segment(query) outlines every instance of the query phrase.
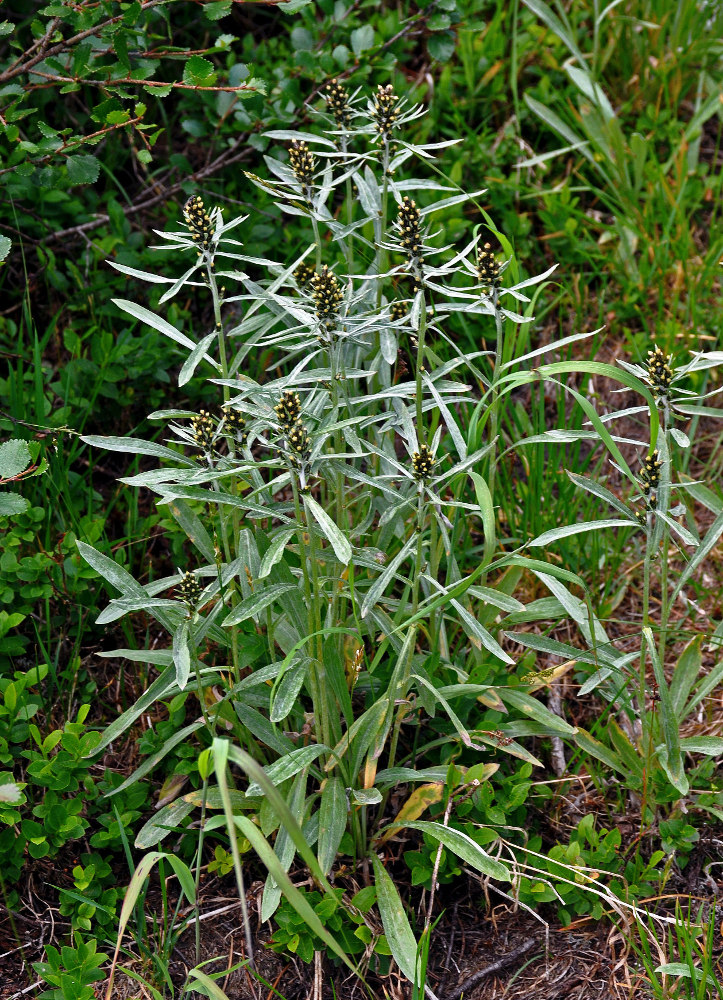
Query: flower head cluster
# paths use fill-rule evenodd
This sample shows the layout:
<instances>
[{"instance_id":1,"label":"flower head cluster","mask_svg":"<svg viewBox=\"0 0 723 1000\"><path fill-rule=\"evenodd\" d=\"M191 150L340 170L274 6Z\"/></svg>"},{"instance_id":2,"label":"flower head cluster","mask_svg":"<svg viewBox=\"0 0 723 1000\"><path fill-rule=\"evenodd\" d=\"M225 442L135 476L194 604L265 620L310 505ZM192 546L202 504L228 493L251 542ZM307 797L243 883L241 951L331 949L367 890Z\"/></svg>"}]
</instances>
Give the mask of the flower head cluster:
<instances>
[{"instance_id":1,"label":"flower head cluster","mask_svg":"<svg viewBox=\"0 0 723 1000\"><path fill-rule=\"evenodd\" d=\"M497 289L501 286L500 269L500 265L496 260L490 243L486 242L483 246L479 247L477 251L477 274L480 281L488 289Z\"/></svg>"},{"instance_id":2,"label":"flower head cluster","mask_svg":"<svg viewBox=\"0 0 723 1000\"><path fill-rule=\"evenodd\" d=\"M316 273L315 269L302 261L297 267L293 273L294 280L299 288L304 288L311 284Z\"/></svg>"},{"instance_id":3,"label":"flower head cluster","mask_svg":"<svg viewBox=\"0 0 723 1000\"><path fill-rule=\"evenodd\" d=\"M651 455L646 457L643 463L639 476L644 495L647 497L652 493L658 489L660 482L660 472L662 468L662 463L659 459L659 454L656 448Z\"/></svg>"},{"instance_id":4,"label":"flower head cluster","mask_svg":"<svg viewBox=\"0 0 723 1000\"><path fill-rule=\"evenodd\" d=\"M400 242L409 255L410 263L415 263L421 260L422 238L420 230L420 224L421 220L420 211L415 201L405 195L398 210L397 223L400 235Z\"/></svg>"},{"instance_id":5,"label":"flower head cluster","mask_svg":"<svg viewBox=\"0 0 723 1000\"><path fill-rule=\"evenodd\" d=\"M287 444L290 451L295 462L300 463L307 461L311 453L311 442L307 430L301 421L297 420L294 424L288 431L286 435Z\"/></svg>"},{"instance_id":6,"label":"flower head cluster","mask_svg":"<svg viewBox=\"0 0 723 1000\"><path fill-rule=\"evenodd\" d=\"M284 391L274 409L280 429L286 440L287 446L292 455L292 459L296 464L300 464L308 460L311 452L311 442L307 431L301 420L301 402L298 393L291 391Z\"/></svg>"},{"instance_id":7,"label":"flower head cluster","mask_svg":"<svg viewBox=\"0 0 723 1000\"><path fill-rule=\"evenodd\" d=\"M188 199L183 208L184 219L194 242L203 252L211 249L214 229L210 216L204 205L202 198L197 194Z\"/></svg>"},{"instance_id":8,"label":"flower head cluster","mask_svg":"<svg viewBox=\"0 0 723 1000\"><path fill-rule=\"evenodd\" d=\"M289 150L290 162L296 178L299 183L305 187L309 187L313 184L313 180L315 169L315 164L313 155L306 142L302 140L293 140Z\"/></svg>"},{"instance_id":9,"label":"flower head cluster","mask_svg":"<svg viewBox=\"0 0 723 1000\"><path fill-rule=\"evenodd\" d=\"M333 324L334 319L338 316L339 306L343 297L343 293L337 278L327 265L323 265L321 271L315 273L312 279L312 292L316 307L316 313L320 322L327 327Z\"/></svg>"},{"instance_id":10,"label":"flower head cluster","mask_svg":"<svg viewBox=\"0 0 723 1000\"><path fill-rule=\"evenodd\" d=\"M423 443L418 452L413 453L412 460L413 472L416 479L421 482L425 482L430 479L435 465L435 461L428 446Z\"/></svg>"},{"instance_id":11,"label":"flower head cluster","mask_svg":"<svg viewBox=\"0 0 723 1000\"><path fill-rule=\"evenodd\" d=\"M180 582L177 587L178 596L189 605L193 607L197 605L200 599L203 588L196 576L191 572L185 572Z\"/></svg>"},{"instance_id":12,"label":"flower head cluster","mask_svg":"<svg viewBox=\"0 0 723 1000\"><path fill-rule=\"evenodd\" d=\"M324 95L328 111L332 114L337 124L340 128L344 128L348 127L351 121L352 114L348 99L348 95L344 87L339 83L337 79L333 79L325 88Z\"/></svg>"},{"instance_id":13,"label":"flower head cluster","mask_svg":"<svg viewBox=\"0 0 723 1000\"><path fill-rule=\"evenodd\" d=\"M666 356L662 350L656 345L653 351L648 352L646 364L648 379L659 399L667 398L674 375L671 365L672 355Z\"/></svg>"},{"instance_id":14,"label":"flower head cluster","mask_svg":"<svg viewBox=\"0 0 723 1000\"><path fill-rule=\"evenodd\" d=\"M194 439L198 445L206 449L210 449L213 443L214 427L214 419L208 411L201 409L199 414L191 418Z\"/></svg>"},{"instance_id":15,"label":"flower head cluster","mask_svg":"<svg viewBox=\"0 0 723 1000\"><path fill-rule=\"evenodd\" d=\"M408 314L408 308L407 303L398 300L393 302L390 307L390 317L392 321L398 321L404 319Z\"/></svg>"},{"instance_id":16,"label":"flower head cluster","mask_svg":"<svg viewBox=\"0 0 723 1000\"><path fill-rule=\"evenodd\" d=\"M388 84L384 87L379 85L371 112L371 116L376 125L379 134L387 141L393 129L397 124L398 114L396 107L399 98L394 92L392 85Z\"/></svg>"},{"instance_id":17,"label":"flower head cluster","mask_svg":"<svg viewBox=\"0 0 723 1000\"><path fill-rule=\"evenodd\" d=\"M231 432L242 444L246 437L246 421L242 414L237 410L227 407L222 410L223 414L225 429Z\"/></svg>"},{"instance_id":18,"label":"flower head cluster","mask_svg":"<svg viewBox=\"0 0 723 1000\"><path fill-rule=\"evenodd\" d=\"M284 391L274 409L283 433L287 433L300 418L301 412L301 402L298 393L290 391Z\"/></svg>"}]
</instances>

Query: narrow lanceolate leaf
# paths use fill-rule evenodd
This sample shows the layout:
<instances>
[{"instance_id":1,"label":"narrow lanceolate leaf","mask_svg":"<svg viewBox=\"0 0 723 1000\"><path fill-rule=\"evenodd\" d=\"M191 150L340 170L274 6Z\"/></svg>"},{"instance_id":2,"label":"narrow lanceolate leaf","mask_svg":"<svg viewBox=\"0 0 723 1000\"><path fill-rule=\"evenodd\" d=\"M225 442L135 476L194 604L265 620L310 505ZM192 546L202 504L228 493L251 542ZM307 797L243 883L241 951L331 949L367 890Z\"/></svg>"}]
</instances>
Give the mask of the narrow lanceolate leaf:
<instances>
[{"instance_id":1,"label":"narrow lanceolate leaf","mask_svg":"<svg viewBox=\"0 0 723 1000\"><path fill-rule=\"evenodd\" d=\"M321 796L319 819L318 856L319 866L326 876L329 872L337 856L338 849L347 824L347 798L345 786L341 779L336 776L331 776L327 780Z\"/></svg>"},{"instance_id":2,"label":"narrow lanceolate leaf","mask_svg":"<svg viewBox=\"0 0 723 1000\"><path fill-rule=\"evenodd\" d=\"M192 351L196 348L196 344L188 337L167 321L139 304L123 299L112 299L111 301L121 309L130 315L140 320L165 335L170 339ZM216 370L220 371L220 367L216 361L206 354L206 359Z\"/></svg>"},{"instance_id":3,"label":"narrow lanceolate leaf","mask_svg":"<svg viewBox=\"0 0 723 1000\"><path fill-rule=\"evenodd\" d=\"M612 527L637 527L637 523L631 517L630 520L610 519L587 521L551 529L543 533L528 544L533 547L542 547L550 544L562 538L590 531L604 529Z\"/></svg>"},{"instance_id":4,"label":"narrow lanceolate leaf","mask_svg":"<svg viewBox=\"0 0 723 1000\"><path fill-rule=\"evenodd\" d=\"M182 366L178 378L178 383L179 387L184 385L190 381L194 374L197 366L206 353L211 344L217 339L218 334L214 331L201 340L194 348Z\"/></svg>"},{"instance_id":5,"label":"narrow lanceolate leaf","mask_svg":"<svg viewBox=\"0 0 723 1000\"><path fill-rule=\"evenodd\" d=\"M258 615L284 594L296 588L296 584L290 583L272 585L256 592L241 602L229 612L222 624L226 627L231 626Z\"/></svg>"},{"instance_id":6,"label":"narrow lanceolate leaf","mask_svg":"<svg viewBox=\"0 0 723 1000\"><path fill-rule=\"evenodd\" d=\"M366 617L369 611L381 596L401 564L411 553L416 543L416 537L412 536L387 566L384 571L374 582L367 593L362 605L361 612L362 618ZM443 603L445 598L441 598L439 603Z\"/></svg>"},{"instance_id":7,"label":"narrow lanceolate leaf","mask_svg":"<svg viewBox=\"0 0 723 1000\"><path fill-rule=\"evenodd\" d=\"M175 631L173 637L173 659L176 672L176 683L180 691L184 690L188 682L191 668L191 650L189 644L189 633L190 623L188 619L183 619Z\"/></svg>"},{"instance_id":8,"label":"narrow lanceolate leaf","mask_svg":"<svg viewBox=\"0 0 723 1000\"><path fill-rule=\"evenodd\" d=\"M409 981L419 986L417 971L417 944L398 891L381 860L376 854L372 854L378 905L386 937L393 957L402 972Z\"/></svg>"},{"instance_id":9,"label":"narrow lanceolate leaf","mask_svg":"<svg viewBox=\"0 0 723 1000\"><path fill-rule=\"evenodd\" d=\"M122 567L113 560L82 541L76 543L81 555L104 579L121 592L124 596L133 597L147 598L148 596L144 588Z\"/></svg>"},{"instance_id":10,"label":"narrow lanceolate leaf","mask_svg":"<svg viewBox=\"0 0 723 1000\"><path fill-rule=\"evenodd\" d=\"M84 443L107 450L131 454L145 455L168 459L186 466L193 466L195 463L181 453L158 443L137 438L128 437L85 435L80 438Z\"/></svg>"},{"instance_id":11,"label":"narrow lanceolate leaf","mask_svg":"<svg viewBox=\"0 0 723 1000\"><path fill-rule=\"evenodd\" d=\"M652 630L646 626L642 630L651 658L659 694L661 718L664 738L667 751L667 762L659 755L665 771L675 788L683 794L687 793L688 783L685 775L681 753L678 725L670 692L658 654Z\"/></svg>"},{"instance_id":12,"label":"narrow lanceolate leaf","mask_svg":"<svg viewBox=\"0 0 723 1000\"><path fill-rule=\"evenodd\" d=\"M313 744L308 746L300 747L288 753L264 769L265 778L274 785L278 785L310 765L323 753L328 752L329 748L320 744ZM259 795L262 790L262 785L256 779L249 784L247 795L252 796Z\"/></svg>"},{"instance_id":13,"label":"narrow lanceolate leaf","mask_svg":"<svg viewBox=\"0 0 723 1000\"><path fill-rule=\"evenodd\" d=\"M337 559L344 565L348 565L352 557L352 546L341 530L321 506L309 494L303 497L307 513L310 511L325 536L331 544Z\"/></svg>"},{"instance_id":14,"label":"narrow lanceolate leaf","mask_svg":"<svg viewBox=\"0 0 723 1000\"><path fill-rule=\"evenodd\" d=\"M291 905L302 918L309 929L315 934L353 971L357 971L347 954L322 923L319 917L301 892L294 886L268 842L260 831L251 820L244 816L234 816L233 820L240 831L249 841Z\"/></svg>"},{"instance_id":15,"label":"narrow lanceolate leaf","mask_svg":"<svg viewBox=\"0 0 723 1000\"><path fill-rule=\"evenodd\" d=\"M136 848L145 850L158 844L178 827L194 808L194 803L182 800L172 802L162 808L147 821L136 836L135 843Z\"/></svg>"},{"instance_id":16,"label":"narrow lanceolate leaf","mask_svg":"<svg viewBox=\"0 0 723 1000\"><path fill-rule=\"evenodd\" d=\"M279 531L262 558L258 574L258 579L263 579L267 577L274 566L282 559L285 547L296 532L296 528L292 528L284 531Z\"/></svg>"},{"instance_id":17,"label":"narrow lanceolate leaf","mask_svg":"<svg viewBox=\"0 0 723 1000\"><path fill-rule=\"evenodd\" d=\"M404 826L426 833L442 843L458 857L479 872L501 881L511 881L510 872L506 865L490 856L470 837L461 831L447 827L437 822L417 820L403 823Z\"/></svg>"}]
</instances>

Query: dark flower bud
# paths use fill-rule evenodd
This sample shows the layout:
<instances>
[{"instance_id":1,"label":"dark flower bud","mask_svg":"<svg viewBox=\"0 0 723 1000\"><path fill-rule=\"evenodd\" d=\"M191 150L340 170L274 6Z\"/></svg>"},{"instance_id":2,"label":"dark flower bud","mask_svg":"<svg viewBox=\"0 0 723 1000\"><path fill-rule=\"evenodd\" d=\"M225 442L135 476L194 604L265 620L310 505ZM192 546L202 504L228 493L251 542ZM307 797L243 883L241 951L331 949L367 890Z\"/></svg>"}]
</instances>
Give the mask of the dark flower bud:
<instances>
[{"instance_id":1,"label":"dark flower bud","mask_svg":"<svg viewBox=\"0 0 723 1000\"><path fill-rule=\"evenodd\" d=\"M199 602L203 589L201 584L195 575L191 572L185 572L180 582L177 586L177 593L181 600L185 601L190 607L195 607Z\"/></svg>"},{"instance_id":2,"label":"dark flower bud","mask_svg":"<svg viewBox=\"0 0 723 1000\"><path fill-rule=\"evenodd\" d=\"M496 260L490 243L486 243L477 250L477 272L480 282L489 288L497 289L501 286L500 265Z\"/></svg>"},{"instance_id":3,"label":"dark flower bud","mask_svg":"<svg viewBox=\"0 0 723 1000\"><path fill-rule=\"evenodd\" d=\"M315 168L314 158L306 142L302 140L293 140L289 152L291 165L297 180L304 186L308 187L312 185Z\"/></svg>"},{"instance_id":4,"label":"dark flower bud","mask_svg":"<svg viewBox=\"0 0 723 1000\"><path fill-rule=\"evenodd\" d=\"M396 123L398 117L395 107L399 99L393 90L393 85L389 84L385 87L379 86L376 94L371 116L376 125L378 131L386 140L389 136L393 128L397 127Z\"/></svg>"},{"instance_id":5,"label":"dark flower bud","mask_svg":"<svg viewBox=\"0 0 723 1000\"><path fill-rule=\"evenodd\" d=\"M229 407L222 409L222 413L226 430L232 433L242 444L246 437L246 420L240 412Z\"/></svg>"},{"instance_id":6,"label":"dark flower bud","mask_svg":"<svg viewBox=\"0 0 723 1000\"><path fill-rule=\"evenodd\" d=\"M300 289L307 286L312 282L316 272L314 268L302 262L297 267L293 273L293 277Z\"/></svg>"},{"instance_id":7,"label":"dark flower bud","mask_svg":"<svg viewBox=\"0 0 723 1000\"><path fill-rule=\"evenodd\" d=\"M328 111L332 114L338 126L344 128L348 127L351 121L352 113L348 101L348 96L344 87L334 78L325 88L324 95Z\"/></svg>"},{"instance_id":8,"label":"dark flower bud","mask_svg":"<svg viewBox=\"0 0 723 1000\"><path fill-rule=\"evenodd\" d=\"M656 449L651 455L646 457L640 472L640 481L642 485L644 494L648 496L651 492L658 489L660 482L660 472L662 468L662 463L659 459L659 454Z\"/></svg>"},{"instance_id":9,"label":"dark flower bud","mask_svg":"<svg viewBox=\"0 0 723 1000\"><path fill-rule=\"evenodd\" d=\"M672 355L666 356L660 348L656 345L653 351L649 351L646 362L648 379L650 383L656 391L656 395L660 398L667 397L674 375L671 365Z\"/></svg>"},{"instance_id":10,"label":"dark flower bud","mask_svg":"<svg viewBox=\"0 0 723 1000\"><path fill-rule=\"evenodd\" d=\"M435 465L435 461L428 446L426 445L421 445L419 451L414 453L412 457L412 463L414 475L417 480L424 482L429 480Z\"/></svg>"}]
</instances>

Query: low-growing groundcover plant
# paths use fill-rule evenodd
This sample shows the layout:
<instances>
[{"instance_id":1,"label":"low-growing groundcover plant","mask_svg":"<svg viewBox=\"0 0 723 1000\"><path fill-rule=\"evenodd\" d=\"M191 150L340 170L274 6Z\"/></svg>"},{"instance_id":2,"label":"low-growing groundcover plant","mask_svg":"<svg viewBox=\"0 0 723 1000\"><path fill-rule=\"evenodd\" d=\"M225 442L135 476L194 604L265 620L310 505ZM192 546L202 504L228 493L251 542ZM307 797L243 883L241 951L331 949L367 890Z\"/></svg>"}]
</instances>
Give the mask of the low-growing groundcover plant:
<instances>
[{"instance_id":1,"label":"low-growing groundcover plant","mask_svg":"<svg viewBox=\"0 0 723 1000\"><path fill-rule=\"evenodd\" d=\"M470 196L447 183L405 173L414 158L425 167L446 143L415 145L405 141L405 127L423 113L386 85L366 100L331 81L317 132L271 132L279 155L264 158L270 178L248 177L285 211L308 221L309 242L282 262L257 257L243 243L246 217L229 220L194 193L183 208L183 229L159 235L187 261L178 278L116 265L124 275L164 287L158 309L181 292L196 301L196 321L187 333L130 299L115 300L119 308L188 349L178 385L205 378L218 397L214 409L166 409L150 415L166 427L164 444L133 438L85 438L90 445L161 459L161 467L122 480L151 490L184 534L186 563L172 576L141 586L125 568L84 542L79 549L92 567L119 593L97 619L102 625L143 610L169 635L167 647L111 653L160 668L139 700L106 728L92 753L101 753L159 700L194 705L196 717L167 739L110 797L129 791L183 741L197 745L199 786L158 808L135 839L146 853L136 868L121 913L113 971L139 895L154 865L173 871L182 891L164 936L165 948L186 925L177 919L182 899L196 906L201 869L208 863L235 870L246 933L246 963L253 964L253 942L245 898L244 866L253 853L268 871L259 911L264 921L278 913L274 944L319 963L323 949L363 977L394 960L419 996L433 993L425 981L436 883L451 858L520 897L530 876L581 884L607 904L630 905L576 863L575 850L550 865L484 806L482 791L504 764L521 768L520 785L544 764L523 741L564 738L622 775L641 798L641 825L647 830L659 806L689 794L684 755L720 753L722 741L707 737L685 744L675 726L710 692L711 676L699 684L700 660L687 655L679 684L664 675L669 603L653 624L648 594L654 565L671 544L696 547L671 602L723 532L720 515L702 541L676 519L686 512L670 506L672 441L683 447L683 432L672 424L672 381L704 371L721 358L701 354L663 385L671 361L655 355L645 368L562 360L536 367L544 353L560 354L590 334L574 334L543 348L524 350L535 301L555 268L526 279L508 241ZM576 484L616 507L617 518L554 528L533 540L508 540L498 530L495 501L502 407L525 385L583 369L639 392L650 425L641 436L642 472L633 474L607 424L584 395L568 388L593 427L581 433L603 443L623 477L633 484L632 508L604 485L571 473ZM645 601L640 649L622 654L607 635L582 578L537 551L581 531L617 528L644 539ZM554 680L555 670L531 671L529 655L515 662L512 641L585 672L585 686L607 699L611 745L553 713L533 695ZM421 833L420 883L429 879L432 896L420 937L413 928L387 864L386 844L406 831ZM443 246L437 220L459 203L478 207L480 222L464 247ZM223 996L215 974L201 967L200 922L196 920L196 962L185 987L207 996ZM446 325L460 311L479 326L479 350L461 354ZM587 648L579 649L548 635L564 619L576 623ZM672 798L652 794L650 775L653 760L674 792ZM550 596L526 603L519 598L527 579L536 579ZM191 853L157 849L164 840L185 830ZM339 860L366 883L363 899L346 887ZM302 892L289 874L295 862L307 867L314 889ZM651 656L659 700L650 702L645 656ZM700 392L686 401L681 414L704 406ZM443 811L437 820L419 818L435 806ZM157 995L171 984L147 984Z\"/></svg>"}]
</instances>

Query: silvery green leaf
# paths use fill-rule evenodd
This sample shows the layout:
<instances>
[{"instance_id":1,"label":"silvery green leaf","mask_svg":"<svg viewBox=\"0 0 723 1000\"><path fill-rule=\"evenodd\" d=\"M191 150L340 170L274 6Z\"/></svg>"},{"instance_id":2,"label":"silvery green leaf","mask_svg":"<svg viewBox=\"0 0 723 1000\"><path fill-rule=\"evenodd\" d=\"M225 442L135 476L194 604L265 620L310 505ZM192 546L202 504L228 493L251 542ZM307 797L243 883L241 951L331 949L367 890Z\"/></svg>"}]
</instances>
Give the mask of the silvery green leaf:
<instances>
[{"instance_id":1,"label":"silvery green leaf","mask_svg":"<svg viewBox=\"0 0 723 1000\"><path fill-rule=\"evenodd\" d=\"M122 310L162 333L170 339L191 350L195 348L196 344L184 334L161 317L142 306L125 299L112 299L111 301ZM220 372L220 365L212 358L206 355L206 360Z\"/></svg>"},{"instance_id":2,"label":"silvery green leaf","mask_svg":"<svg viewBox=\"0 0 723 1000\"><path fill-rule=\"evenodd\" d=\"M522 324L523 323L529 323L533 322L534 318L533 316L525 316L502 307L500 307L500 313L508 319L516 323Z\"/></svg>"},{"instance_id":3,"label":"silvery green leaf","mask_svg":"<svg viewBox=\"0 0 723 1000\"><path fill-rule=\"evenodd\" d=\"M699 546L699 540L686 528L681 525L672 517L662 511L656 511L657 517L663 520L674 533L677 534L685 545L695 547Z\"/></svg>"},{"instance_id":4,"label":"silvery green leaf","mask_svg":"<svg viewBox=\"0 0 723 1000\"><path fill-rule=\"evenodd\" d=\"M146 822L137 835L134 843L137 848L145 850L156 845L176 829L179 825L190 813L194 808L194 803L181 799L163 807Z\"/></svg>"},{"instance_id":5,"label":"silvery green leaf","mask_svg":"<svg viewBox=\"0 0 723 1000\"><path fill-rule=\"evenodd\" d=\"M206 336L196 346L183 364L178 377L178 383L179 387L184 385L189 382L193 375L198 364L205 355L208 348L217 338L218 334L214 331Z\"/></svg>"},{"instance_id":6,"label":"silvery green leaf","mask_svg":"<svg viewBox=\"0 0 723 1000\"><path fill-rule=\"evenodd\" d=\"M687 752L700 753L709 756L719 756L723 754L723 738L712 736L700 735L702 736L689 737L681 738L680 745L681 750Z\"/></svg>"},{"instance_id":7,"label":"silvery green leaf","mask_svg":"<svg viewBox=\"0 0 723 1000\"><path fill-rule=\"evenodd\" d=\"M187 458L181 451L176 451L152 441L130 437L109 437L90 435L82 435L81 440L87 444L108 450L131 454L146 455L173 460L189 466L195 465L192 459Z\"/></svg>"},{"instance_id":8,"label":"silvery green leaf","mask_svg":"<svg viewBox=\"0 0 723 1000\"><path fill-rule=\"evenodd\" d=\"M298 696L305 681L307 672L308 657L300 661L292 663L284 673L276 688L272 703L269 717L271 722L276 723L282 722L287 717L298 702Z\"/></svg>"},{"instance_id":9,"label":"silvery green leaf","mask_svg":"<svg viewBox=\"0 0 723 1000\"><path fill-rule=\"evenodd\" d=\"M440 211L461 203L468 201L485 193L486 189L480 189L468 194L464 192L441 200L430 205L420 210L420 216L424 217L435 212Z\"/></svg>"},{"instance_id":10,"label":"silvery green leaf","mask_svg":"<svg viewBox=\"0 0 723 1000\"><path fill-rule=\"evenodd\" d=\"M361 609L361 617L365 618L381 596L389 583L396 574L397 570L404 560L411 555L416 545L416 536L412 535L371 586L364 599Z\"/></svg>"},{"instance_id":11,"label":"silvery green leaf","mask_svg":"<svg viewBox=\"0 0 723 1000\"><path fill-rule=\"evenodd\" d=\"M380 338L380 345L383 358L389 364L393 364L397 358L398 348L396 335L393 330L388 327L382 327L379 332Z\"/></svg>"},{"instance_id":12,"label":"silvery green leaf","mask_svg":"<svg viewBox=\"0 0 723 1000\"><path fill-rule=\"evenodd\" d=\"M203 284L202 282L190 282L189 279L200 266L196 263L181 276L177 279L167 291L163 293L159 300L159 305L168 301L176 295L181 288L188 284L196 287Z\"/></svg>"},{"instance_id":13,"label":"silvery green leaf","mask_svg":"<svg viewBox=\"0 0 723 1000\"><path fill-rule=\"evenodd\" d=\"M169 599L152 599L146 593L143 597L119 598L112 600L109 604L97 617L96 624L106 624L118 620L127 614L135 611L146 610L152 613L159 611L179 610L183 608L180 602Z\"/></svg>"},{"instance_id":14,"label":"silvery green leaf","mask_svg":"<svg viewBox=\"0 0 723 1000\"><path fill-rule=\"evenodd\" d=\"M671 428L670 431L672 437L681 448L688 448L690 445L690 440L684 432L677 428Z\"/></svg>"},{"instance_id":15,"label":"silvery green leaf","mask_svg":"<svg viewBox=\"0 0 723 1000\"><path fill-rule=\"evenodd\" d=\"M344 565L348 565L351 560L353 552L351 544L333 520L311 495L305 495L303 499L304 505L311 513L325 536L331 544L337 558Z\"/></svg>"},{"instance_id":16,"label":"silvery green leaf","mask_svg":"<svg viewBox=\"0 0 723 1000\"><path fill-rule=\"evenodd\" d=\"M312 744L287 751L281 758L264 768L265 775L274 785L278 785L294 776L303 769L309 766L323 754L329 752L329 747L322 744ZM248 787L246 795L251 797L261 794L261 786L255 782L251 782Z\"/></svg>"},{"instance_id":17,"label":"silvery green leaf","mask_svg":"<svg viewBox=\"0 0 723 1000\"><path fill-rule=\"evenodd\" d=\"M173 635L173 660L176 672L176 684L180 692L184 690L188 682L191 666L191 651L189 647L189 631L190 623L188 619L184 619L179 625Z\"/></svg>"},{"instance_id":18,"label":"silvery green leaf","mask_svg":"<svg viewBox=\"0 0 723 1000\"><path fill-rule=\"evenodd\" d=\"M286 141L290 142L296 140L305 142L309 144L321 145L333 149L336 147L333 141L323 138L316 134L293 130L272 130L264 133L265 137L275 140Z\"/></svg>"},{"instance_id":19,"label":"silvery green leaf","mask_svg":"<svg viewBox=\"0 0 723 1000\"><path fill-rule=\"evenodd\" d=\"M81 555L96 572L125 596L135 598L146 599L148 595L144 589L133 577L130 573L112 559L101 553L85 542L77 541L77 546Z\"/></svg>"},{"instance_id":20,"label":"silvery green leaf","mask_svg":"<svg viewBox=\"0 0 723 1000\"><path fill-rule=\"evenodd\" d=\"M617 526L630 527L638 527L637 523L631 516L630 520L609 519L581 522L571 525L563 526L549 530L543 533L528 544L533 547L542 547L552 543L562 538L594 530L599 530Z\"/></svg>"},{"instance_id":21,"label":"silvery green leaf","mask_svg":"<svg viewBox=\"0 0 723 1000\"><path fill-rule=\"evenodd\" d=\"M366 806L375 805L382 801L382 795L379 789L375 787L370 789L352 789L351 796L358 805Z\"/></svg>"},{"instance_id":22,"label":"silvery green leaf","mask_svg":"<svg viewBox=\"0 0 723 1000\"><path fill-rule=\"evenodd\" d=\"M285 547L296 532L296 527L278 532L266 551L261 561L258 573L258 579L263 579L267 577L275 565L282 559Z\"/></svg>"},{"instance_id":23,"label":"silvery green leaf","mask_svg":"<svg viewBox=\"0 0 723 1000\"><path fill-rule=\"evenodd\" d=\"M252 594L229 611L227 616L222 623L225 628L231 626L258 615L287 592L297 589L296 584L290 583L282 583L269 586Z\"/></svg>"},{"instance_id":24,"label":"silvery green leaf","mask_svg":"<svg viewBox=\"0 0 723 1000\"><path fill-rule=\"evenodd\" d=\"M605 487L588 477L577 474L566 470L568 476L573 483L590 493L604 500L625 516L629 516L630 512L626 505L621 500Z\"/></svg>"}]
</instances>

